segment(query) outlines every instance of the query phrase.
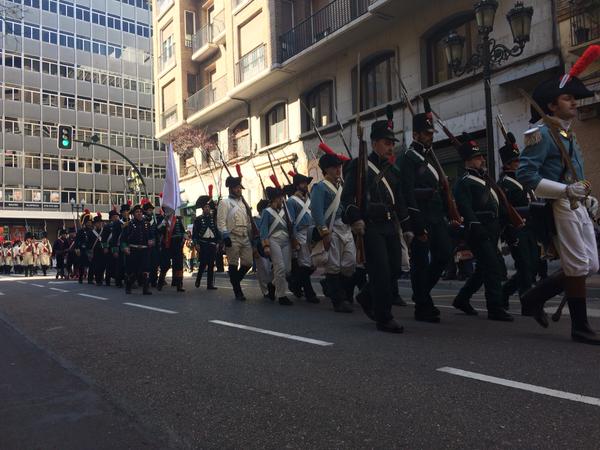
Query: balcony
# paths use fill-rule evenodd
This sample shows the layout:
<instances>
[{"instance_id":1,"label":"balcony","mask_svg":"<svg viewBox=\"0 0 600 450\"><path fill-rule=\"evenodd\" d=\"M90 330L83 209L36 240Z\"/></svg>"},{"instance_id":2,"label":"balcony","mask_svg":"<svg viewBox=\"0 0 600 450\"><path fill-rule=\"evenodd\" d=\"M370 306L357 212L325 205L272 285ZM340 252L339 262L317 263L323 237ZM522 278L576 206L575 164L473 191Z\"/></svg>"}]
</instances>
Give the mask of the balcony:
<instances>
[{"instance_id":1,"label":"balcony","mask_svg":"<svg viewBox=\"0 0 600 450\"><path fill-rule=\"evenodd\" d=\"M220 11L214 18L212 22L206 25L196 32L192 38L191 46L193 50L192 59L197 62L201 62L214 54L218 49L218 44L225 36L224 11Z\"/></svg>"},{"instance_id":2,"label":"balcony","mask_svg":"<svg viewBox=\"0 0 600 450\"><path fill-rule=\"evenodd\" d=\"M377 2L374 0L334 0L326 6L319 10L279 37L280 60L282 63L305 50L321 40L347 25L359 17L367 13L370 5Z\"/></svg>"},{"instance_id":3,"label":"balcony","mask_svg":"<svg viewBox=\"0 0 600 450\"><path fill-rule=\"evenodd\" d=\"M205 86L186 100L186 107L188 111L188 116L203 110L217 101L225 97L227 90L227 83L226 76L224 76Z\"/></svg>"},{"instance_id":4,"label":"balcony","mask_svg":"<svg viewBox=\"0 0 600 450\"><path fill-rule=\"evenodd\" d=\"M236 64L235 75L235 84L237 85L246 81L254 77L267 68L267 63L265 55L266 44L262 44L260 45L243 56L240 59Z\"/></svg>"},{"instance_id":5,"label":"balcony","mask_svg":"<svg viewBox=\"0 0 600 450\"><path fill-rule=\"evenodd\" d=\"M163 47L163 53L159 57L159 75L166 71L175 66L176 61L175 54L175 43L170 44L170 45Z\"/></svg>"},{"instance_id":6,"label":"balcony","mask_svg":"<svg viewBox=\"0 0 600 450\"><path fill-rule=\"evenodd\" d=\"M570 21L571 43L572 47L586 46L600 39L600 3L588 0L586 1L571 1L570 6Z\"/></svg>"},{"instance_id":7,"label":"balcony","mask_svg":"<svg viewBox=\"0 0 600 450\"><path fill-rule=\"evenodd\" d=\"M177 123L178 119L177 109L177 105L174 105L166 110L160 114L160 121L161 129L163 130Z\"/></svg>"},{"instance_id":8,"label":"balcony","mask_svg":"<svg viewBox=\"0 0 600 450\"><path fill-rule=\"evenodd\" d=\"M158 0L157 2L157 6L158 12L157 10L158 18L159 18L174 4L174 0Z\"/></svg>"}]
</instances>

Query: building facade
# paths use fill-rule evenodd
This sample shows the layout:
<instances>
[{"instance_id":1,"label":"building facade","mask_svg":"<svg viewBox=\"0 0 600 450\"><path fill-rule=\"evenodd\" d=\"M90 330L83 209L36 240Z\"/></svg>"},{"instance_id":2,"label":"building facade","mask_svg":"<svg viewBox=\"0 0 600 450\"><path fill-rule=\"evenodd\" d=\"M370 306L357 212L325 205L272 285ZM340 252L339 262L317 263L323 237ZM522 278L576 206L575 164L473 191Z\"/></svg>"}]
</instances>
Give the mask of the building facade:
<instances>
[{"instance_id":1,"label":"building facade","mask_svg":"<svg viewBox=\"0 0 600 450\"><path fill-rule=\"evenodd\" d=\"M74 126L74 139L88 141L96 134L99 143L114 148L138 165L144 177L149 195L155 196L161 190L165 171L165 153L154 137L153 84L152 72L151 15L149 4L142 0L81 0L76 3L56 0L12 0L4 11L0 25L0 120L0 235L13 240L27 229L36 233L46 229L52 238L59 227L72 226L77 210L81 213L83 208L107 213L113 204L120 205L127 198L135 200L138 196L132 185L130 165L118 154L97 145L87 147L76 142L71 150L57 150L58 124Z\"/></svg>"},{"instance_id":2,"label":"building facade","mask_svg":"<svg viewBox=\"0 0 600 450\"><path fill-rule=\"evenodd\" d=\"M401 78L415 107L423 109L419 96L426 97L456 136L467 130L485 147L485 103L481 71L458 77L454 76L446 60L443 39L454 29L465 38L465 58L477 50L478 36L472 0L425 2L386 0L165 0L154 3L155 84L156 88L157 136L163 143L174 139L182 129L193 127L205 143L191 153L179 148L181 183L191 199L205 192L209 183L223 188L224 174L216 144L229 164L241 164L246 197L253 206L262 196L261 179L267 186L272 170L267 157L272 158L278 179L285 182L283 173L295 168L317 178L321 177L317 165L319 139L313 129L313 118L324 141L339 152L358 153L356 125L358 113L367 138L371 122L384 118L387 104L394 108L396 133L404 147L411 142L411 119L400 94ZM523 53L494 69L491 86L494 115L502 114L505 123L522 144L522 133L528 128L529 109L517 88L532 89L538 82L563 70L556 3L548 0L529 0L526 5L534 8L530 39ZM461 173L462 162L444 134L436 134L435 149L451 180ZM492 35L498 42L513 47L513 39L506 15L515 2L500 0ZM496 149L505 143L499 132L494 132Z\"/></svg>"}]
</instances>

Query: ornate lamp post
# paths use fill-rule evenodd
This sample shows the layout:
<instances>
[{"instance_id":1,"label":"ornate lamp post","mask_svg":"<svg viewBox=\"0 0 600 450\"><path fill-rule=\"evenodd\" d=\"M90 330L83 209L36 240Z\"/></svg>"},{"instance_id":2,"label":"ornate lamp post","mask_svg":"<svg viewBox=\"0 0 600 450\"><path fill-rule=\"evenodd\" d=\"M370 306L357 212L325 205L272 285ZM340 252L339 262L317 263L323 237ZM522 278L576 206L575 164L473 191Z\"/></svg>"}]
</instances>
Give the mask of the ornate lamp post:
<instances>
[{"instance_id":1,"label":"ornate lamp post","mask_svg":"<svg viewBox=\"0 0 600 450\"><path fill-rule=\"evenodd\" d=\"M486 134L488 154L488 163L490 175L495 178L495 158L493 132L493 124L490 83L492 67L499 65L506 61L511 57L516 57L523 53L525 45L530 39L530 33L533 11L533 7L525 7L521 1L517 1L506 17L511 29L514 42L512 49L498 42L489 36L493 29L495 16L498 5L498 0L480 0L474 6L478 32L481 38L476 50L463 65L465 38L459 35L456 31L452 31L444 41L447 60L454 74L457 76L483 69L486 116Z\"/></svg>"}]
</instances>

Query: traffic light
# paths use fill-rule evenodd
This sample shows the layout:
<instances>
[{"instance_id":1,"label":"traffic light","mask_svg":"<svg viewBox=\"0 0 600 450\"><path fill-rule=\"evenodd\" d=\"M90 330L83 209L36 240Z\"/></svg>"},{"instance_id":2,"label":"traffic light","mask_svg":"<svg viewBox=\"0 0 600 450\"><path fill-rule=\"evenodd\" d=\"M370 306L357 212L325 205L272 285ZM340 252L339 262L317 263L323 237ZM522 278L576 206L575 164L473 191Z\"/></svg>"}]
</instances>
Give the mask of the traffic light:
<instances>
[{"instance_id":1,"label":"traffic light","mask_svg":"<svg viewBox=\"0 0 600 450\"><path fill-rule=\"evenodd\" d=\"M65 150L72 150L72 145L73 127L71 126L59 125L58 130L58 149Z\"/></svg>"}]
</instances>

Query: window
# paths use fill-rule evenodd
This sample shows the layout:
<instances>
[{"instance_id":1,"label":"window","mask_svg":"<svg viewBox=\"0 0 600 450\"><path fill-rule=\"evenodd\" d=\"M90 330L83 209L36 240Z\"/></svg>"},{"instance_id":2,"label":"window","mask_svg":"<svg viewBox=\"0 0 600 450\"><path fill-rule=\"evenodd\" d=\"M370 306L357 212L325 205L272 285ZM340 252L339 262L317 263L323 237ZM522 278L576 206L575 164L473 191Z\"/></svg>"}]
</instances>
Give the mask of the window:
<instances>
[{"instance_id":1,"label":"window","mask_svg":"<svg viewBox=\"0 0 600 450\"><path fill-rule=\"evenodd\" d=\"M52 29L43 28L42 31L42 41L56 45L58 43L58 39L56 31L50 30Z\"/></svg>"},{"instance_id":2,"label":"window","mask_svg":"<svg viewBox=\"0 0 600 450\"><path fill-rule=\"evenodd\" d=\"M106 24L106 20L105 13L101 11L92 10L92 14L91 15L92 19L92 23L103 26L107 25Z\"/></svg>"},{"instance_id":3,"label":"window","mask_svg":"<svg viewBox=\"0 0 600 450\"><path fill-rule=\"evenodd\" d=\"M75 97L71 95L65 94L61 94L60 99L61 107L65 109L74 110L76 109L76 104Z\"/></svg>"},{"instance_id":4,"label":"window","mask_svg":"<svg viewBox=\"0 0 600 450\"><path fill-rule=\"evenodd\" d=\"M58 127L56 124L47 122L43 122L42 127L42 136L45 138L50 138L57 139L58 135Z\"/></svg>"},{"instance_id":5,"label":"window","mask_svg":"<svg viewBox=\"0 0 600 450\"><path fill-rule=\"evenodd\" d=\"M35 25L28 24L24 24L23 29L23 37L39 41L40 39L40 33L39 26Z\"/></svg>"},{"instance_id":6,"label":"window","mask_svg":"<svg viewBox=\"0 0 600 450\"><path fill-rule=\"evenodd\" d=\"M395 68L396 60L393 52L388 52L374 57L361 64L361 111L366 110L391 101L397 92L394 72ZM353 86L356 86L356 69L353 70Z\"/></svg>"},{"instance_id":7,"label":"window","mask_svg":"<svg viewBox=\"0 0 600 450\"><path fill-rule=\"evenodd\" d=\"M39 59L31 57L25 57L23 58L24 66L25 70L29 70L35 72L40 72L40 63Z\"/></svg>"},{"instance_id":8,"label":"window","mask_svg":"<svg viewBox=\"0 0 600 450\"><path fill-rule=\"evenodd\" d=\"M40 103L40 99L41 97L39 91L29 90L24 90L23 93L23 101L27 103L32 104L39 105Z\"/></svg>"},{"instance_id":9,"label":"window","mask_svg":"<svg viewBox=\"0 0 600 450\"><path fill-rule=\"evenodd\" d=\"M333 81L327 81L314 88L305 95L304 102L310 113L304 111L304 131L308 131L312 129L312 120L314 120L318 127L326 126L333 121Z\"/></svg>"},{"instance_id":10,"label":"window","mask_svg":"<svg viewBox=\"0 0 600 450\"><path fill-rule=\"evenodd\" d=\"M60 76L66 78L74 79L75 77L75 69L74 67L69 65L61 64L60 67Z\"/></svg>"},{"instance_id":11,"label":"window","mask_svg":"<svg viewBox=\"0 0 600 450\"><path fill-rule=\"evenodd\" d=\"M18 120L19 119L6 117L4 121L4 129L6 133L20 135L21 133L21 127Z\"/></svg>"},{"instance_id":12,"label":"window","mask_svg":"<svg viewBox=\"0 0 600 450\"><path fill-rule=\"evenodd\" d=\"M57 2L53 0L42 0L42 9L48 11L55 13L57 12Z\"/></svg>"},{"instance_id":13,"label":"window","mask_svg":"<svg viewBox=\"0 0 600 450\"><path fill-rule=\"evenodd\" d=\"M49 92L43 91L41 97L41 102L43 106L47 106L58 107L58 97L57 93L53 92Z\"/></svg>"},{"instance_id":14,"label":"window","mask_svg":"<svg viewBox=\"0 0 600 450\"><path fill-rule=\"evenodd\" d=\"M62 166L62 171L69 172L76 172L76 163L75 158L71 157L62 156L61 160Z\"/></svg>"},{"instance_id":15,"label":"window","mask_svg":"<svg viewBox=\"0 0 600 450\"><path fill-rule=\"evenodd\" d=\"M43 170L51 170L58 171L59 169L58 157L43 156L42 161L42 166Z\"/></svg>"},{"instance_id":16,"label":"window","mask_svg":"<svg viewBox=\"0 0 600 450\"><path fill-rule=\"evenodd\" d=\"M428 84L431 86L454 78L451 68L448 64L445 52L444 40L452 30L455 30L465 38L465 50L463 58L467 59L476 51L476 47L478 43L478 30L475 18L471 15L467 15L437 28L430 36L427 40L427 52Z\"/></svg>"},{"instance_id":17,"label":"window","mask_svg":"<svg viewBox=\"0 0 600 450\"><path fill-rule=\"evenodd\" d=\"M6 54L5 56L5 60L4 62L6 67L21 68L22 66L22 60L21 56Z\"/></svg>"},{"instance_id":18,"label":"window","mask_svg":"<svg viewBox=\"0 0 600 450\"><path fill-rule=\"evenodd\" d=\"M94 109L94 113L97 113L106 115L108 112L108 107L107 102L98 100L94 100L93 109Z\"/></svg>"},{"instance_id":19,"label":"window","mask_svg":"<svg viewBox=\"0 0 600 450\"><path fill-rule=\"evenodd\" d=\"M284 103L281 103L272 108L265 116L265 144L270 145L282 142L287 138L286 108Z\"/></svg>"},{"instance_id":20,"label":"window","mask_svg":"<svg viewBox=\"0 0 600 450\"><path fill-rule=\"evenodd\" d=\"M192 47L192 39L196 31L196 19L195 12L191 11L185 11L185 47Z\"/></svg>"},{"instance_id":21,"label":"window","mask_svg":"<svg viewBox=\"0 0 600 450\"><path fill-rule=\"evenodd\" d=\"M59 203L60 201L60 194L58 191L54 191L44 190L42 194L43 202L48 203Z\"/></svg>"},{"instance_id":22,"label":"window","mask_svg":"<svg viewBox=\"0 0 600 450\"><path fill-rule=\"evenodd\" d=\"M20 188L6 188L5 191L5 200L9 202L13 201L16 202L22 202L23 200L23 190Z\"/></svg>"},{"instance_id":23,"label":"window","mask_svg":"<svg viewBox=\"0 0 600 450\"><path fill-rule=\"evenodd\" d=\"M57 75L58 73L58 65L55 63L50 62L46 61L42 61L42 73L53 75Z\"/></svg>"},{"instance_id":24,"label":"window","mask_svg":"<svg viewBox=\"0 0 600 450\"><path fill-rule=\"evenodd\" d=\"M27 202L41 202L42 198L42 193L40 189L39 188L37 189L25 189L24 191L25 195L24 196L24 200Z\"/></svg>"},{"instance_id":25,"label":"window","mask_svg":"<svg viewBox=\"0 0 600 450\"><path fill-rule=\"evenodd\" d=\"M25 119L23 125L23 133L25 136L40 137L41 135L41 127L39 123L28 119Z\"/></svg>"},{"instance_id":26,"label":"window","mask_svg":"<svg viewBox=\"0 0 600 450\"><path fill-rule=\"evenodd\" d=\"M34 169L40 169L41 167L41 158L39 154L26 153L24 159L24 166L25 168Z\"/></svg>"},{"instance_id":27,"label":"window","mask_svg":"<svg viewBox=\"0 0 600 450\"><path fill-rule=\"evenodd\" d=\"M7 167L18 168L22 166L22 151L6 150L4 152L4 166Z\"/></svg>"},{"instance_id":28,"label":"window","mask_svg":"<svg viewBox=\"0 0 600 450\"><path fill-rule=\"evenodd\" d=\"M231 145L229 153L229 158L232 158L249 155L250 153L250 138L248 126L248 120L243 120L232 130L231 135Z\"/></svg>"}]
</instances>

